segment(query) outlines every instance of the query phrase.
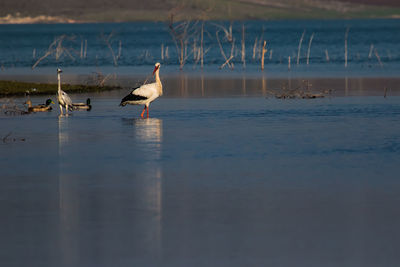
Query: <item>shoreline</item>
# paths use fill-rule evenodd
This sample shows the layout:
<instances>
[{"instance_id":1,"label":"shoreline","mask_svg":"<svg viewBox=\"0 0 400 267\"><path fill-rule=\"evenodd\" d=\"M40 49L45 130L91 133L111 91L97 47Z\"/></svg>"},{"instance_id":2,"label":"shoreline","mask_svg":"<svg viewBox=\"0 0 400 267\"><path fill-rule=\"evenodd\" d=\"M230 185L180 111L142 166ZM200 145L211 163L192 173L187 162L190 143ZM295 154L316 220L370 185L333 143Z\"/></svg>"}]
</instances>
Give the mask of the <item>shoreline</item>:
<instances>
[{"instance_id":1,"label":"shoreline","mask_svg":"<svg viewBox=\"0 0 400 267\"><path fill-rule=\"evenodd\" d=\"M0 17L0 25L40 25L73 24L77 25L82 24L116 24L135 23L160 22L164 23L169 21L169 18L167 17L163 19L144 19L117 21L107 21L85 20L74 19L61 16L48 16L44 15L21 17L14 17L8 21L8 15L4 17ZM365 16L343 17L339 16L331 17L315 16L307 18L302 16L296 17L291 16L285 17L274 17L270 18L262 17L237 18L232 21L276 21L305 20L309 21L318 20L330 21L331 20L400 20L400 14L391 14L387 16ZM228 18L213 18L209 19L204 20L206 21L228 21L233 20ZM188 20L183 18L180 20L176 22Z\"/></svg>"}]
</instances>

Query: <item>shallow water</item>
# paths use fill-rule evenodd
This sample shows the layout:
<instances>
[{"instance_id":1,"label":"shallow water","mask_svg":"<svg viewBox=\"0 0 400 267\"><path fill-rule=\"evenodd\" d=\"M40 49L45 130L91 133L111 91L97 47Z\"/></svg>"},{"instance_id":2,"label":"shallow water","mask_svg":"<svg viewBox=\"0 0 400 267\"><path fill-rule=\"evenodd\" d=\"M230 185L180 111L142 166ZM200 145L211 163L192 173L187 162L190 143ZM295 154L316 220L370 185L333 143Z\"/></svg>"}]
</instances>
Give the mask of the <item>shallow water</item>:
<instances>
[{"instance_id":1,"label":"shallow water","mask_svg":"<svg viewBox=\"0 0 400 267\"><path fill-rule=\"evenodd\" d=\"M0 234L0 263L5 266L240 266L248 265L265 266L396 266L400 261L398 246L400 215L398 210L400 183L398 178L400 143L400 114L399 97L338 97L310 100L279 100L245 96L196 98L162 97L150 106L150 120L138 119L142 107L118 107L121 92L92 95L93 111L75 112L68 117L58 117L58 108L48 113L11 117L1 117L1 137L11 134L0 142L1 159L0 200L1 221ZM83 100L85 96L74 95L72 99ZM39 98L32 98L33 103L41 102Z\"/></svg>"}]
</instances>

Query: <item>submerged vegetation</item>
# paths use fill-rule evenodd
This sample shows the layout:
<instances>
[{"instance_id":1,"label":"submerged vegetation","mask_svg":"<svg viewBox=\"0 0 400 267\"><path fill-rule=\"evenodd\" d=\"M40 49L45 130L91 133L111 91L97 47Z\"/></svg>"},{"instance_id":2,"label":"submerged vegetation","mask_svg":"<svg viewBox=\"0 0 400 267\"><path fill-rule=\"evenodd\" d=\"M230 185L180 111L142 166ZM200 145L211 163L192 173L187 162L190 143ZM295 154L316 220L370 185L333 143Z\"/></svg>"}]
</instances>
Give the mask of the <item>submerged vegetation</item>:
<instances>
[{"instance_id":1,"label":"submerged vegetation","mask_svg":"<svg viewBox=\"0 0 400 267\"><path fill-rule=\"evenodd\" d=\"M41 40L25 41L31 43L27 49L23 43L16 39L12 41L16 45L4 47L4 52L0 57L0 71L12 68L29 66L33 69L58 65L78 67L127 66L141 66L160 61L163 65L178 66L180 70L187 68L197 69L212 66L233 70L238 69L255 68L262 71L272 65L278 65L289 70L300 65L328 64L332 65L339 64L346 68L352 64L363 64L363 67L377 66L381 68L398 60L399 54L397 47L389 43L389 47L375 40L379 37L370 38L365 37L361 41L357 37L363 29L356 23L343 23L333 29L323 30L310 24L292 29L288 27L283 28L284 32L278 32L280 22L230 21L208 21L204 19L180 21L174 19L179 17L180 11L171 12L169 21L165 23L150 24L151 31L158 36L149 41L145 26L140 29L131 30L123 27L116 29L110 27L105 31L99 28L87 34L82 34L77 27L73 27L77 32L70 31L66 33L61 31L56 35L49 34ZM340 31L343 33L334 38L330 36L330 32L335 33ZM103 85L106 80L113 78L111 74L103 76ZM131 38L132 34L143 38L140 42ZM42 38L37 35L31 38ZM390 25L395 28L396 23ZM359 28L354 28L351 24L355 25ZM0 43L6 39L0 39Z\"/></svg>"}]
</instances>

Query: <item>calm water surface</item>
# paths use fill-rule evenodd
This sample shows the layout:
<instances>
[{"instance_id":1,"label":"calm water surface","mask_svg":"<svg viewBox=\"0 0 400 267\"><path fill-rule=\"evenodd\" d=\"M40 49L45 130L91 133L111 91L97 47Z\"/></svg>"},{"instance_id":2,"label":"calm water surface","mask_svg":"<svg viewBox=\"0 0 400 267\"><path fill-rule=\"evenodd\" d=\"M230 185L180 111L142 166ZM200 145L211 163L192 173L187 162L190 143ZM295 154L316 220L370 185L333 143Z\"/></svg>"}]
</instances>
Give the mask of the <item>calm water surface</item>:
<instances>
[{"instance_id":1,"label":"calm water surface","mask_svg":"<svg viewBox=\"0 0 400 267\"><path fill-rule=\"evenodd\" d=\"M59 111L15 117L1 117L1 137L11 133L10 137L0 142L0 213L0 264L6 266L326 266L397 266L400 262L398 241L400 237L400 213L398 208L400 187L398 176L400 161L400 97L340 97L311 100L277 100L260 97L223 97L194 98L162 97L150 106L150 120L139 119L140 107L119 107L121 92L92 96L93 111L75 112L70 117L58 117ZM75 95L73 99L84 100L84 96ZM32 98L35 104L43 99Z\"/></svg>"}]
</instances>

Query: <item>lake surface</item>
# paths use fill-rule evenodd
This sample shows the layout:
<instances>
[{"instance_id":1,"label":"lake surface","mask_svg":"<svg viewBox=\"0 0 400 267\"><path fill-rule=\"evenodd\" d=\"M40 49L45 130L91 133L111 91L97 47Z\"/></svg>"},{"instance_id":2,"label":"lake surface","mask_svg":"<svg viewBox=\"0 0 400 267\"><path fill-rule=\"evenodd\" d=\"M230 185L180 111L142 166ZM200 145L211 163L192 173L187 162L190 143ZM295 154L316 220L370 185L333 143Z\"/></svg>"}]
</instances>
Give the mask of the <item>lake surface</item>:
<instances>
[{"instance_id":1,"label":"lake surface","mask_svg":"<svg viewBox=\"0 0 400 267\"><path fill-rule=\"evenodd\" d=\"M150 105L150 119L139 119L141 107L117 107L124 92L119 91L100 94L72 95L73 100L82 101L88 96L92 97L93 111L75 112L67 117L58 117L59 111L55 106L53 112L20 116L1 116L0 173L0 263L5 266L300 266L397 266L400 261L398 250L400 215L398 207L400 187L399 173L400 159L400 96L374 96L332 97L310 100L278 100L255 94L251 95L165 96ZM33 104L42 102L43 98L31 97Z\"/></svg>"},{"instance_id":2,"label":"lake surface","mask_svg":"<svg viewBox=\"0 0 400 267\"><path fill-rule=\"evenodd\" d=\"M55 104L52 112L15 116L0 115L0 265L9 266L265 266L398 266L400 261L398 241L400 237L399 191L400 147L400 90L399 86L400 54L400 20L316 20L312 21L246 21L233 23L235 70L218 69L223 62L215 32L229 26L229 22L207 22L204 27L204 71L190 52L199 45L199 22L188 42L187 61L181 73L175 47L165 23L19 25L0 25L0 78L41 82L56 82L55 68L63 67L62 83L93 83L96 74L111 75L109 82L127 87L142 83L151 72L155 62L160 61L165 94L150 106L150 119L139 119L142 107L119 107L120 100L130 89L70 96L75 101L82 102L88 97L92 98L93 109L61 117ZM271 92L304 86L305 79L318 92L331 91L327 98L307 100L279 100L271 97ZM52 53L31 70L32 65L45 53L51 43L64 34L62 54ZM268 40L265 72L260 71L259 40ZM245 27L246 69L241 63L242 23ZM115 67L111 51L101 36L111 34L110 44L116 56L121 51ZM344 67L345 30L348 29L348 67ZM219 36L225 53L230 54L230 44L220 31ZM33 104L44 103L47 96L31 97ZM304 30L304 36L297 64L298 44ZM27 99L13 98L19 106ZM309 41L314 32L313 38L307 63ZM161 46L168 49L161 58ZM8 100L0 99L0 108ZM287 70L290 55L291 69Z\"/></svg>"},{"instance_id":3,"label":"lake surface","mask_svg":"<svg viewBox=\"0 0 400 267\"><path fill-rule=\"evenodd\" d=\"M368 76L398 76L400 67L400 20L310 20L254 21L232 22L232 37L235 41L229 42L224 35L224 29L229 30L230 23L225 21L205 22L203 36L204 60L204 72L211 74L232 73L226 66L222 71L218 69L225 61L218 44L216 33L218 32L221 45L228 59L232 53L232 62L235 67L233 73L242 73L251 74L260 73L260 61L262 40L266 40L268 50L265 56L266 72L271 75L284 76L288 74L288 58L291 57L291 68L290 72L302 76L341 76L345 75ZM22 68L24 74L30 73L35 74L43 72L53 73L56 66L71 70L64 72L84 73L89 74L95 71L102 71L104 75L110 73L149 74L148 68L158 61L162 63L164 72L174 73L180 68L175 44L166 23L143 23L21 25L0 25L0 57L1 73L10 74L17 72ZM197 72L200 68L200 60L196 58L201 39L201 23L192 22L189 27L186 50L186 62L183 68L185 72ZM245 54L246 68L242 65L242 25L245 29ZM37 60L46 54L48 48L51 53L38 64L34 71L30 70ZM50 47L51 42L64 35L56 54L56 46ZM347 49L348 65L345 69L345 35L348 28ZM299 45L303 31L304 35L300 50ZM116 59L114 63L113 52Z\"/></svg>"}]
</instances>

